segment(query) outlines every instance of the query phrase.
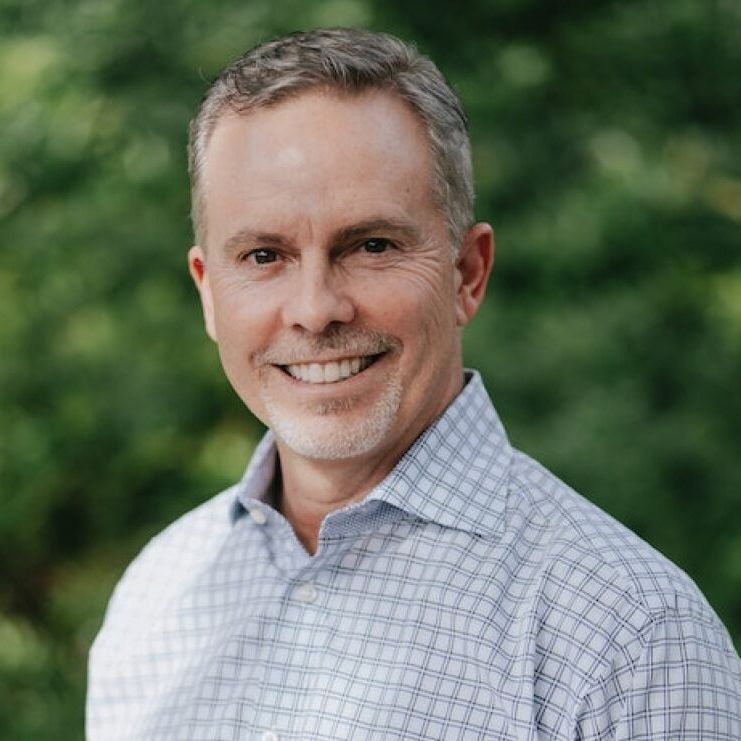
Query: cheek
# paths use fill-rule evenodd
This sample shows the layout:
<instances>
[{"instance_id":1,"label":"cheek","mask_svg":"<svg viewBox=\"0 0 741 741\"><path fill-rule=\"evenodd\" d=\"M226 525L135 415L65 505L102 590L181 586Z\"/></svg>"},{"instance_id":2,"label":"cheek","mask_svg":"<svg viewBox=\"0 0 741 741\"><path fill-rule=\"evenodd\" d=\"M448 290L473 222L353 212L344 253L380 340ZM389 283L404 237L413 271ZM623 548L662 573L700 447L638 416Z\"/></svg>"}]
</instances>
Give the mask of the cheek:
<instances>
[{"instance_id":1,"label":"cheek","mask_svg":"<svg viewBox=\"0 0 741 741\"><path fill-rule=\"evenodd\" d=\"M437 272L418 275L414 274L400 277L396 280L387 282L383 298L379 296L377 300L382 310L401 318L406 323L416 323L420 326L433 326L442 328L448 325L455 314L454 299L454 287L452 277Z\"/></svg>"},{"instance_id":2,"label":"cheek","mask_svg":"<svg viewBox=\"0 0 741 741\"><path fill-rule=\"evenodd\" d=\"M267 335L271 332L277 315L275 295L266 290L264 286L250 286L238 285L235 281L215 281L213 298L215 327L220 351L223 357L228 358L238 353L243 359L245 354L253 352L265 344Z\"/></svg>"}]
</instances>

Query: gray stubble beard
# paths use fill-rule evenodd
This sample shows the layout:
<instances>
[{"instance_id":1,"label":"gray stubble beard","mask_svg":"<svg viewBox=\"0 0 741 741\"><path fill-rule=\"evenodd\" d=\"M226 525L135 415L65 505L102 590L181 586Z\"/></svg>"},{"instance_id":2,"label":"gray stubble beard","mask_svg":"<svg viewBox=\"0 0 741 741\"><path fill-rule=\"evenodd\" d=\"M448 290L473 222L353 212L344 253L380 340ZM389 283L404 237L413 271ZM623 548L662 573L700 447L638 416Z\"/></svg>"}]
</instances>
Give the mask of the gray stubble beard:
<instances>
[{"instance_id":1,"label":"gray stubble beard","mask_svg":"<svg viewBox=\"0 0 741 741\"><path fill-rule=\"evenodd\" d=\"M268 391L264 396L264 403L269 417L268 424L278 439L294 452L307 458L319 460L341 460L360 456L379 446L395 422L401 404L402 388L400 380L393 374L387 378L381 394L358 421L343 420L341 416L352 414L357 401L350 397L322 402L303 412L286 412Z\"/></svg>"}]
</instances>

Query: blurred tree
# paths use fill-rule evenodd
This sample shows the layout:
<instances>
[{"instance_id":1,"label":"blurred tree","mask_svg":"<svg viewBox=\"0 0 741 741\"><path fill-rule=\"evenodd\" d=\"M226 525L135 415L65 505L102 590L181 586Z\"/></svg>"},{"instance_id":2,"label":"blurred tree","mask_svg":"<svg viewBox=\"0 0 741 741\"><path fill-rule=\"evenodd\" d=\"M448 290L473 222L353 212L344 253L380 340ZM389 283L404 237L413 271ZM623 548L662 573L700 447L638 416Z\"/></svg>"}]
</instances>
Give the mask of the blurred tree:
<instances>
[{"instance_id":1,"label":"blurred tree","mask_svg":"<svg viewBox=\"0 0 741 741\"><path fill-rule=\"evenodd\" d=\"M370 26L412 39L438 62L462 95L471 117L480 216L495 223L499 247L497 267L486 308L465 338L468 362L482 369L513 440L689 571L741 644L741 393L741 253L738 246L741 217L741 89L734 80L741 65L741 6L731 1L521 0L393 3L388 0L322 0L313 3L180 0L157 4L136 0L0 0L0 359L0 737L16 739L80 738L86 652L119 572L153 532L238 477L261 430L228 388L201 327L199 308L185 271L184 253L190 241L185 150L187 123L207 84L226 62L256 42L295 28L334 25Z\"/></svg>"}]
</instances>

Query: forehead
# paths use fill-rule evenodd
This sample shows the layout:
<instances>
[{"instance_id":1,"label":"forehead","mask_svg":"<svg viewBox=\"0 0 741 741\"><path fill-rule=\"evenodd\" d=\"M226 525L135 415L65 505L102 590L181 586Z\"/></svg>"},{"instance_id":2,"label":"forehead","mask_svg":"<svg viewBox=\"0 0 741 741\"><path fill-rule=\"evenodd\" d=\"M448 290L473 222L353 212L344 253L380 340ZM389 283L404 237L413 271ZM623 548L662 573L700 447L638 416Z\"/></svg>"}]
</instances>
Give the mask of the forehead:
<instances>
[{"instance_id":1,"label":"forehead","mask_svg":"<svg viewBox=\"0 0 741 741\"><path fill-rule=\"evenodd\" d=\"M291 226L291 221L307 220L315 226L341 227L338 221L366 218L370 215L401 219L431 211L432 164L426 132L414 112L397 96L384 90L344 96L333 92L311 91L273 106L252 111L245 115L227 114L217 123L206 153L202 184L206 201L206 216L210 235L217 242L228 229L254 227L277 229Z\"/></svg>"}]
</instances>

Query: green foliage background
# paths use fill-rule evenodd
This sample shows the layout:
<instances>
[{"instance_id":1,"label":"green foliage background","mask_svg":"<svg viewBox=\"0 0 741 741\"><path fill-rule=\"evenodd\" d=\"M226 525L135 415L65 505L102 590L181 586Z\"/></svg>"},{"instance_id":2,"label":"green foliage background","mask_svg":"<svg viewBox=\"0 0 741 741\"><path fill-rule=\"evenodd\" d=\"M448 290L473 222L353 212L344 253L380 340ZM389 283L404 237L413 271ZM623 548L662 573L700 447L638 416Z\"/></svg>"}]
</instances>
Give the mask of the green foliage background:
<instances>
[{"instance_id":1,"label":"green foliage background","mask_svg":"<svg viewBox=\"0 0 741 741\"><path fill-rule=\"evenodd\" d=\"M741 645L741 258L739 230L741 219L741 5L734 0L551 0L474 0L465 4L412 0L249 1L206 0L0 0L0 737L10 739L81 738L86 654L112 587L130 557L164 524L238 478L261 431L227 386L201 324L198 303L185 271L185 251L190 243L185 151L186 125L209 81L223 64L252 44L289 30L325 25L354 25L396 32L432 55L456 86L470 111L479 197L477 214L497 227L498 261L486 307L466 336L467 362L482 369L512 439L691 573Z\"/></svg>"}]
</instances>

